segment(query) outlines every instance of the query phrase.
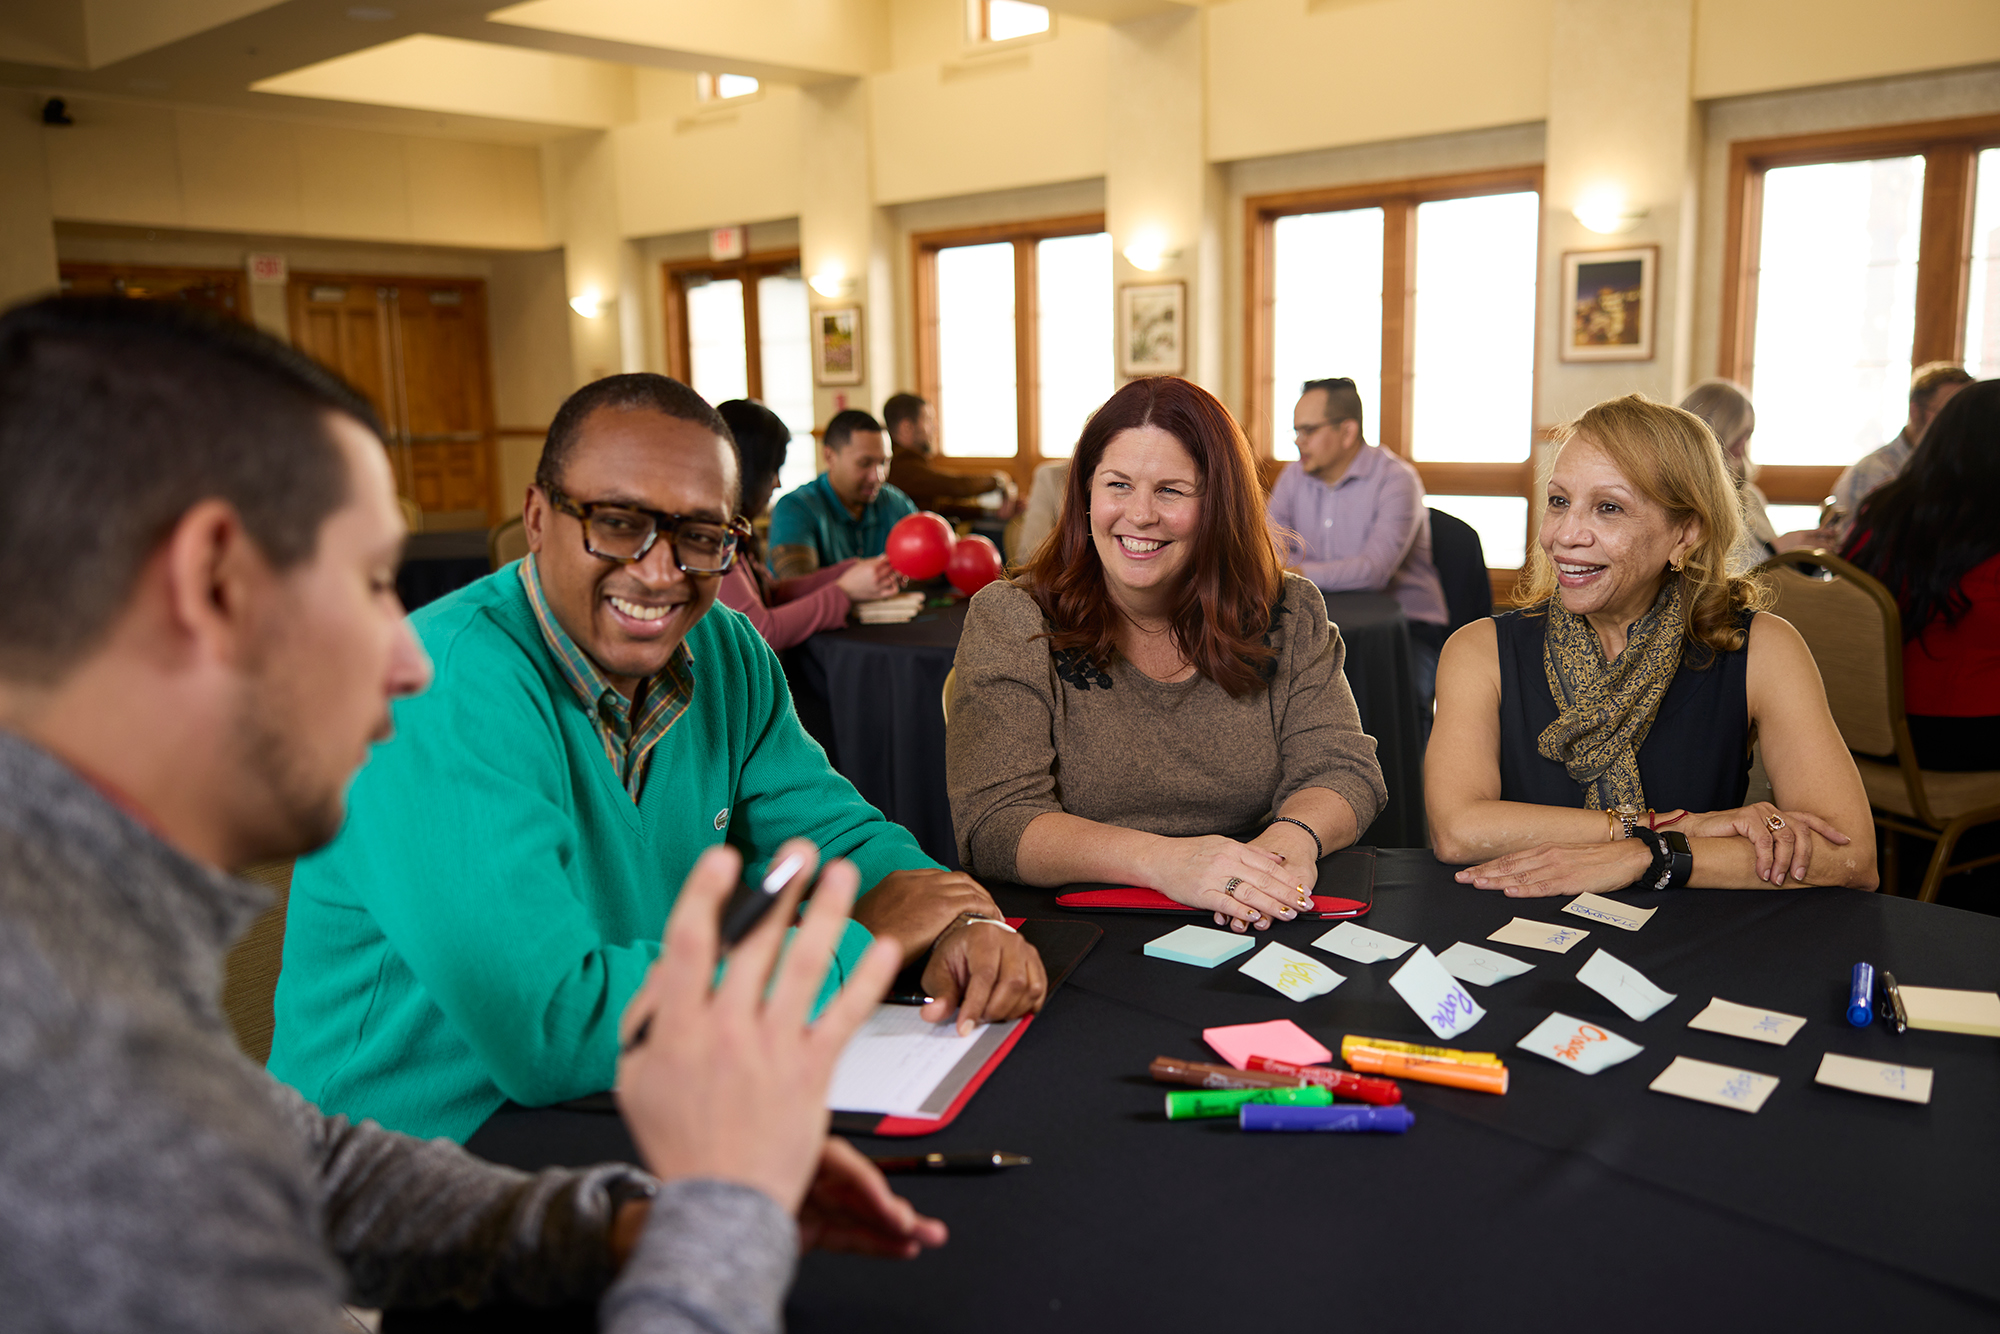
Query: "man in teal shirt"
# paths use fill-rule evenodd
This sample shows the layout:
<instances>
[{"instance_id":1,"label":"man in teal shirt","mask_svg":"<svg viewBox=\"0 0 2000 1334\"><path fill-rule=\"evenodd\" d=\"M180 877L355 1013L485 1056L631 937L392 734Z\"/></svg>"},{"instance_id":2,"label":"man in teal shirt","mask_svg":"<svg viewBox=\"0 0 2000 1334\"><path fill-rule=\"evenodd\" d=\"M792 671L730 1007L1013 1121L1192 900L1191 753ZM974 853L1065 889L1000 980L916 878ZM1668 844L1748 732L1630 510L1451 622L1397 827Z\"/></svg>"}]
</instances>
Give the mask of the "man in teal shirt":
<instances>
[{"instance_id":1,"label":"man in teal shirt","mask_svg":"<svg viewBox=\"0 0 2000 1334\"><path fill-rule=\"evenodd\" d=\"M889 532L899 520L918 511L909 496L885 480L890 458L886 435L879 421L864 411L849 409L837 413L825 427L821 473L813 481L781 497L773 508L768 537L773 572L778 579L793 578L848 559L882 555Z\"/></svg>"},{"instance_id":2,"label":"man in teal shirt","mask_svg":"<svg viewBox=\"0 0 2000 1334\"><path fill-rule=\"evenodd\" d=\"M1037 1008L1046 986L1039 960L974 881L926 859L908 834L863 802L798 725L776 657L743 617L712 602L741 535L734 454L722 419L686 386L656 375L621 375L585 387L557 414L524 514L531 556L421 611L411 619L437 671L431 692L396 704L395 732L354 784L346 829L324 852L299 863L292 886L270 1070L322 1106L416 1134L465 1139L507 1100L539 1106L611 1088L620 1014L655 958L668 909L701 849L724 838L742 851L754 880L783 839L799 835L856 864L866 887L833 975L855 960L871 932L895 937L912 959L930 951L923 978L930 1018L1003 1019Z\"/></svg>"}]
</instances>

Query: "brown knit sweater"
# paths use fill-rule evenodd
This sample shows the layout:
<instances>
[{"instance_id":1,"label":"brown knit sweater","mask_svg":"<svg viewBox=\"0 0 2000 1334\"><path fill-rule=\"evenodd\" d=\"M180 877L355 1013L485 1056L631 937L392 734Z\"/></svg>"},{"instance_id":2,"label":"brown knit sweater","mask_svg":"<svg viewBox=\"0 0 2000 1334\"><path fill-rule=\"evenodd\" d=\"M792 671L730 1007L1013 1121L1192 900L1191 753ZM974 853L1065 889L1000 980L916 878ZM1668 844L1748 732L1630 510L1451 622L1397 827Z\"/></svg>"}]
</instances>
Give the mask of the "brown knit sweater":
<instances>
[{"instance_id":1,"label":"brown knit sweater","mask_svg":"<svg viewBox=\"0 0 2000 1334\"><path fill-rule=\"evenodd\" d=\"M994 880L1015 881L1018 844L1029 823L1053 811L1170 837L1216 834L1254 837L1292 794L1309 787L1331 788L1353 808L1359 829L1366 829L1387 801L1373 739L1364 733L1343 669L1344 648L1315 586L1288 573L1268 641L1277 651L1268 688L1235 699L1203 674L1172 684L1152 680L1119 656L1104 673L1069 653L1052 653L1042 612L1024 589L996 581L972 599L957 654L947 747L947 780L961 862L973 873Z\"/></svg>"}]
</instances>

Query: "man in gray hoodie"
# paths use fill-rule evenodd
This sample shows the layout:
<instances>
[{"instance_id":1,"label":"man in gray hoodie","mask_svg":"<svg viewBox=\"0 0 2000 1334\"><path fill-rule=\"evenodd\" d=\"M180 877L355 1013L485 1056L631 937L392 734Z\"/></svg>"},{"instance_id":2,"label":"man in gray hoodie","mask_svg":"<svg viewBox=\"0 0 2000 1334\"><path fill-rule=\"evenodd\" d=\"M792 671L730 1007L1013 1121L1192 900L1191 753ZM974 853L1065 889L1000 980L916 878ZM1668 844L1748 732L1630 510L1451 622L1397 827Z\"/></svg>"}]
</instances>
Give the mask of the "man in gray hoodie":
<instances>
[{"instance_id":1,"label":"man in gray hoodie","mask_svg":"<svg viewBox=\"0 0 2000 1334\"><path fill-rule=\"evenodd\" d=\"M804 1019L853 888L852 868L828 868L794 949L777 962L784 907L743 943L715 989L716 915L736 873L728 851L711 851L689 879L657 971L630 1011L619 1098L653 1177L623 1165L529 1175L481 1162L461 1150L323 1116L236 1051L219 1006L221 959L266 897L221 869L298 855L339 829L348 779L389 727L389 699L423 689L430 675L393 591L404 530L379 432L366 401L302 357L252 331L150 303L54 299L0 317L0 820L0 1286L9 1330L340 1330L340 1301L371 1305L602 1300L603 1327L620 1331L775 1331L801 1235L894 1256L942 1243L943 1225L917 1216L848 1145L826 1139L825 1088L839 1050L889 982L896 949L881 945L816 1024ZM794 903L812 876L810 862L786 892Z\"/></svg>"}]
</instances>

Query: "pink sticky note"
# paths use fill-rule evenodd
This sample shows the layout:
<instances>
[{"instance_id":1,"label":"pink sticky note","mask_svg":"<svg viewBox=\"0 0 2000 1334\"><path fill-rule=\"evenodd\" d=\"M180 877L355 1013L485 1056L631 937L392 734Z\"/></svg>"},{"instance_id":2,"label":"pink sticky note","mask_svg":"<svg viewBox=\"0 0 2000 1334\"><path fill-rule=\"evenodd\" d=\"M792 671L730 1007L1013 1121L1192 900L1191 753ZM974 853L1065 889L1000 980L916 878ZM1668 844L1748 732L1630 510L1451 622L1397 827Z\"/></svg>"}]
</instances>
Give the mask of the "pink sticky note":
<instances>
[{"instance_id":1,"label":"pink sticky note","mask_svg":"<svg viewBox=\"0 0 2000 1334\"><path fill-rule=\"evenodd\" d=\"M1332 1052L1288 1019L1268 1022L1217 1027L1204 1030L1203 1038L1228 1064L1238 1069L1246 1069L1248 1057L1257 1055L1302 1065L1324 1064L1331 1062Z\"/></svg>"}]
</instances>

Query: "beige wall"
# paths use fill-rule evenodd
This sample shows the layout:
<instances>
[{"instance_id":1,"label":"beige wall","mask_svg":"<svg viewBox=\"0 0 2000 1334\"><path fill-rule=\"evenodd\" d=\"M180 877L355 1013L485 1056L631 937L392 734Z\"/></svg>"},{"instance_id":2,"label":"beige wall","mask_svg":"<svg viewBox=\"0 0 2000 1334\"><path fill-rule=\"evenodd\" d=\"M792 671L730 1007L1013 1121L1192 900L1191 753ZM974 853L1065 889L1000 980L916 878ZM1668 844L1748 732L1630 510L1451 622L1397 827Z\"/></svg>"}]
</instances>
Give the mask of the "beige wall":
<instances>
[{"instance_id":1,"label":"beige wall","mask_svg":"<svg viewBox=\"0 0 2000 1334\"><path fill-rule=\"evenodd\" d=\"M1898 0L1892 5L1873 0L1813 0L1808 6L1796 0L1700 0L1697 7L1695 97L1707 99L2000 62L2000 5L1991 0Z\"/></svg>"},{"instance_id":2,"label":"beige wall","mask_svg":"<svg viewBox=\"0 0 2000 1334\"><path fill-rule=\"evenodd\" d=\"M12 93L0 98L0 181L6 184L0 191L0 307L53 291L57 280L52 212L43 141L50 132L33 119L39 99L30 94Z\"/></svg>"},{"instance_id":3,"label":"beige wall","mask_svg":"<svg viewBox=\"0 0 2000 1334\"><path fill-rule=\"evenodd\" d=\"M746 101L700 107L695 101L693 77L661 72L649 77L650 90L641 104L656 114L611 131L620 195L619 228L629 238L796 216L800 205L800 88L773 86ZM686 96L673 97L676 87Z\"/></svg>"}]
</instances>

